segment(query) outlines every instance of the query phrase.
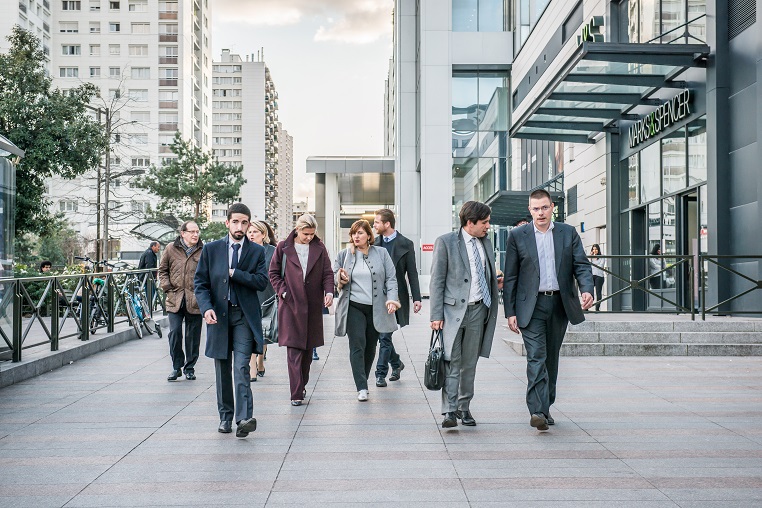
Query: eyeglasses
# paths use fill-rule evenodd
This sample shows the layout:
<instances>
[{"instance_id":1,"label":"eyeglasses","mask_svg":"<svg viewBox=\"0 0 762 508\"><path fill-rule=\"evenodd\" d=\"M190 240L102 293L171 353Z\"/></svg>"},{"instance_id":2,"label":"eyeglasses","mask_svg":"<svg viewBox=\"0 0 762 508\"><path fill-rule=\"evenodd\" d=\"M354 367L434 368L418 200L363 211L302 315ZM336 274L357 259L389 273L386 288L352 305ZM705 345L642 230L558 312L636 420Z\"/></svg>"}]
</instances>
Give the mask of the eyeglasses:
<instances>
[{"instance_id":1,"label":"eyeglasses","mask_svg":"<svg viewBox=\"0 0 762 508\"><path fill-rule=\"evenodd\" d=\"M196 235L200 234L200 231L198 230L186 230L182 232L188 233L192 235Z\"/></svg>"},{"instance_id":2,"label":"eyeglasses","mask_svg":"<svg viewBox=\"0 0 762 508\"><path fill-rule=\"evenodd\" d=\"M541 211L546 212L552 208L551 206L545 205L541 207L536 207L530 208L530 211L533 213L538 213Z\"/></svg>"}]
</instances>

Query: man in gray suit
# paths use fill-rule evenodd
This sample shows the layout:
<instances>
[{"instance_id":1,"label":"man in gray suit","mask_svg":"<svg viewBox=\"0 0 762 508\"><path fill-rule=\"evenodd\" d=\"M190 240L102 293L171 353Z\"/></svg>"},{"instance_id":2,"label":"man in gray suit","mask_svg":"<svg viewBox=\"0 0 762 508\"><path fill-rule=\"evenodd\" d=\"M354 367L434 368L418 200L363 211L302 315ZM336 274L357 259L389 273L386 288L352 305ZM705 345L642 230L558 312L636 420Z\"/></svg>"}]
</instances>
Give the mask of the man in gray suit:
<instances>
[{"instance_id":1,"label":"man in gray suit","mask_svg":"<svg viewBox=\"0 0 762 508\"><path fill-rule=\"evenodd\" d=\"M544 190L536 190L530 194L529 207L533 221L528 224L512 229L506 245L504 274L505 278L504 305L509 328L516 333L521 332L527 353L527 374L528 382L526 400L531 417L530 425L540 430L548 430L548 426L555 423L548 409L555 402L560 348L569 322L578 324L584 321L583 309L589 309L593 303L593 282L591 268L584 251L580 237L574 227L552 221L554 206L549 193ZM582 293L581 306L575 279Z\"/></svg>"},{"instance_id":2,"label":"man in gray suit","mask_svg":"<svg viewBox=\"0 0 762 508\"><path fill-rule=\"evenodd\" d=\"M463 425L473 426L477 423L470 412L470 402L473 397L476 366L479 356L489 357L495 328L498 309L498 289L502 287L502 280L497 278L492 244L486 237L490 224L491 209L484 204L473 200L463 204L459 214L461 227L458 231L445 234L436 239L430 278L430 317L432 330L443 330L446 380L442 393L443 428L457 427L457 417L462 420Z\"/></svg>"}]
</instances>

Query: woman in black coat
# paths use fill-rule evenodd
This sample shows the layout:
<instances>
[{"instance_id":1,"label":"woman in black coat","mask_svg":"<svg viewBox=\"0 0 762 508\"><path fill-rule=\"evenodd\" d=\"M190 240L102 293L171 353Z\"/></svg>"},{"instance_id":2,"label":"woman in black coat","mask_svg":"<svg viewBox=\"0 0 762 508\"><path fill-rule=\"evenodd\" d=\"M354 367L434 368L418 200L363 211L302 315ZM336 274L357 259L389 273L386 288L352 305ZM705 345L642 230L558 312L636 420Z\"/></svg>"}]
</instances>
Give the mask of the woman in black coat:
<instances>
[{"instance_id":1,"label":"woman in black coat","mask_svg":"<svg viewBox=\"0 0 762 508\"><path fill-rule=\"evenodd\" d=\"M269 267L277 242L274 237L274 233L268 224L263 221L252 221L247 231L247 236L249 240L265 247L265 257L266 266ZM263 347L263 353L252 355L251 364L251 371L256 370L256 376L251 375L251 382L255 382L258 377L263 377L265 373L264 361L266 357L267 347L266 342ZM273 295L275 294L272 284L268 282L268 285L266 289L257 293L260 305Z\"/></svg>"}]
</instances>

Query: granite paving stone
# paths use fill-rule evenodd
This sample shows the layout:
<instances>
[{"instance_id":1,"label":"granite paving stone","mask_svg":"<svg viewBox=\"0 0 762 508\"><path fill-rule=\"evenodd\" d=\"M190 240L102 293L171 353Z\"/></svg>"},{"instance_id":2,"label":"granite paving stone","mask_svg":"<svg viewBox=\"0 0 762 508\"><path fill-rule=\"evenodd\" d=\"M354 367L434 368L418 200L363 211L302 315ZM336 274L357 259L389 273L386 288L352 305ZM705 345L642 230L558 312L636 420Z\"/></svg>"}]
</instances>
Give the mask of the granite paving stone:
<instances>
[{"instance_id":1,"label":"granite paving stone","mask_svg":"<svg viewBox=\"0 0 762 508\"><path fill-rule=\"evenodd\" d=\"M557 402L550 410L557 424L545 433L531 428L525 403L526 361L501 340L511 334L500 319L490 358L479 361L471 411L479 425L441 430L440 393L424 389L422 379L429 338L427 301L421 315L411 317L412 324L394 334L394 343L405 365L401 380L377 389L371 372L369 402L359 403L348 360L348 341L332 336L333 316L325 317L326 345L319 349L321 360L313 363L304 406L291 407L284 349L269 347L265 376L251 384L258 429L245 440L217 433L214 362L202 356L196 368L197 380L165 381L171 368L166 340L153 336L128 342L0 390L0 507L64 507L269 506L413 507L600 508L717 508L740 502L747 506L762 506L762 360L758 357L561 357ZM632 324L587 324L577 330L594 334L643 332L636 318ZM683 324L681 330L709 336L717 325ZM647 327L681 334L672 322L652 321Z\"/></svg>"}]
</instances>

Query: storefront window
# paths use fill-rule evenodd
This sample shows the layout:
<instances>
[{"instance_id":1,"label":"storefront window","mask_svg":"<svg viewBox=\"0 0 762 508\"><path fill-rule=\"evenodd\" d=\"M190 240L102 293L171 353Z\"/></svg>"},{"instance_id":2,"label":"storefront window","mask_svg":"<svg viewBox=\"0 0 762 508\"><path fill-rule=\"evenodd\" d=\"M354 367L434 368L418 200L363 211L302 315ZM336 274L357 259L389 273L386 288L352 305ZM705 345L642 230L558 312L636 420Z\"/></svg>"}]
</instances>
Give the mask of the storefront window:
<instances>
[{"instance_id":1,"label":"storefront window","mask_svg":"<svg viewBox=\"0 0 762 508\"><path fill-rule=\"evenodd\" d=\"M661 226L662 219L661 208L661 201L648 205L647 209L648 231L648 253L656 256L658 248L658 254L661 254L661 241L662 237Z\"/></svg>"},{"instance_id":2,"label":"storefront window","mask_svg":"<svg viewBox=\"0 0 762 508\"><path fill-rule=\"evenodd\" d=\"M452 26L454 32L500 32L505 31L505 0L452 0Z\"/></svg>"},{"instance_id":3,"label":"storefront window","mask_svg":"<svg viewBox=\"0 0 762 508\"><path fill-rule=\"evenodd\" d=\"M639 167L638 154L634 154L628 158L628 199L629 207L636 206L639 202Z\"/></svg>"},{"instance_id":4,"label":"storefront window","mask_svg":"<svg viewBox=\"0 0 762 508\"><path fill-rule=\"evenodd\" d=\"M669 194L683 189L686 185L686 152L685 129L679 129L662 140L662 148L661 152L662 162L662 184L663 194Z\"/></svg>"},{"instance_id":5,"label":"storefront window","mask_svg":"<svg viewBox=\"0 0 762 508\"><path fill-rule=\"evenodd\" d=\"M660 197L660 183L661 179L660 162L660 144L657 142L643 149L640 153L641 189L641 202L647 202Z\"/></svg>"},{"instance_id":6,"label":"storefront window","mask_svg":"<svg viewBox=\"0 0 762 508\"><path fill-rule=\"evenodd\" d=\"M698 119L688 124L688 167L689 185L693 185L707 180L707 146L706 123L706 117L703 116Z\"/></svg>"}]
</instances>

